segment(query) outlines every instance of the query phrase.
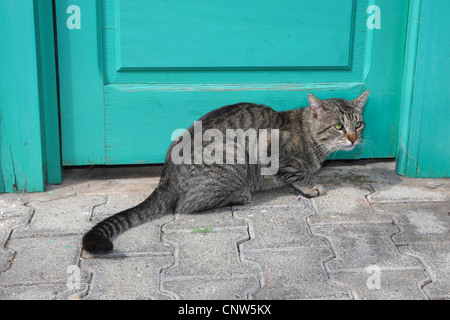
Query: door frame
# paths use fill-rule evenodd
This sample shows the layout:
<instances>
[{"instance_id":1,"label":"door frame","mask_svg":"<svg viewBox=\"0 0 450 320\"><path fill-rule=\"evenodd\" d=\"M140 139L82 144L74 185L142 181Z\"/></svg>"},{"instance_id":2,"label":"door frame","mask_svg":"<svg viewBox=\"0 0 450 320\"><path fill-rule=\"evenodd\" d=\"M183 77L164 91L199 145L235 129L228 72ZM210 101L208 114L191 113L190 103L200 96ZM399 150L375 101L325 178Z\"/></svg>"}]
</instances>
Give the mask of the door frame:
<instances>
[{"instance_id":1,"label":"door frame","mask_svg":"<svg viewBox=\"0 0 450 320\"><path fill-rule=\"evenodd\" d=\"M53 0L2 0L0 4L0 28L5 31L0 56L0 183L0 192L40 192L45 190L46 183L57 184L62 182L62 169L60 151L60 136L56 65L55 54L53 18Z\"/></svg>"}]
</instances>

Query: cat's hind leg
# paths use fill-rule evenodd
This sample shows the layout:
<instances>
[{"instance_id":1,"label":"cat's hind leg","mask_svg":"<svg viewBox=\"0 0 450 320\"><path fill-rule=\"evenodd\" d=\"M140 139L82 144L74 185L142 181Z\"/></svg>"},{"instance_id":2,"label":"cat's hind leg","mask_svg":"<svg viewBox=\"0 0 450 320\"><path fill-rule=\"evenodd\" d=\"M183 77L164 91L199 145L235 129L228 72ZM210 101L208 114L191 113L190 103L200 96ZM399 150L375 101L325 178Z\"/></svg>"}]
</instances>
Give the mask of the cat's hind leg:
<instances>
[{"instance_id":1,"label":"cat's hind leg","mask_svg":"<svg viewBox=\"0 0 450 320\"><path fill-rule=\"evenodd\" d=\"M236 205L244 205L251 201L251 192L247 189L239 190L233 191L226 193L204 192L201 194L193 194L189 192L180 197L175 210L176 213L190 213L204 211L206 210Z\"/></svg>"},{"instance_id":2,"label":"cat's hind leg","mask_svg":"<svg viewBox=\"0 0 450 320\"><path fill-rule=\"evenodd\" d=\"M249 190L240 190L232 193L221 202L218 205L218 207L234 206L238 205L239 206L244 205L250 202L251 200L251 194Z\"/></svg>"}]
</instances>

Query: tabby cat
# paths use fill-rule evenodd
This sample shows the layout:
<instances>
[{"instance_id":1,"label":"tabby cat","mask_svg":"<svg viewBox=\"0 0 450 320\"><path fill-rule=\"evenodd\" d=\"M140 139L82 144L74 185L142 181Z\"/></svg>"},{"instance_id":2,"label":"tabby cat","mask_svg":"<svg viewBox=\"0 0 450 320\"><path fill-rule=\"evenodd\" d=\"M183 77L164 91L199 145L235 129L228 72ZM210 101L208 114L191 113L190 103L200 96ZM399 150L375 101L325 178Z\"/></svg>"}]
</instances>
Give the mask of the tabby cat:
<instances>
[{"instance_id":1,"label":"tabby cat","mask_svg":"<svg viewBox=\"0 0 450 320\"><path fill-rule=\"evenodd\" d=\"M116 214L100 222L83 236L83 249L93 253L109 252L113 247L112 238L131 228L170 213L192 213L220 207L235 205L244 205L250 201L252 193L259 190L265 190L286 185L291 185L306 197L316 197L325 193L324 188L311 182L309 176L318 170L327 156L333 151L342 150L351 150L361 142L361 136L365 127L362 114L363 108L369 95L368 91L352 101L341 99L320 100L312 94L308 95L309 107L280 112L274 110L267 106L249 103L240 103L219 108L207 114L200 119L202 133L209 129L219 130L225 138L227 129L257 130L264 129L277 130L278 134L279 153L276 158L278 171L273 175L261 175L261 168L265 166L261 162L213 163L174 163L172 153L179 143L186 143L185 138L176 140L172 143L167 154L164 167L159 184L152 194L139 205ZM248 161L249 144L235 143L234 148L244 150ZM187 131L190 135L195 134L195 127L193 124ZM188 158L193 159L195 151L192 151ZM270 144L264 137L264 142ZM228 144L224 149L230 148Z\"/></svg>"}]
</instances>

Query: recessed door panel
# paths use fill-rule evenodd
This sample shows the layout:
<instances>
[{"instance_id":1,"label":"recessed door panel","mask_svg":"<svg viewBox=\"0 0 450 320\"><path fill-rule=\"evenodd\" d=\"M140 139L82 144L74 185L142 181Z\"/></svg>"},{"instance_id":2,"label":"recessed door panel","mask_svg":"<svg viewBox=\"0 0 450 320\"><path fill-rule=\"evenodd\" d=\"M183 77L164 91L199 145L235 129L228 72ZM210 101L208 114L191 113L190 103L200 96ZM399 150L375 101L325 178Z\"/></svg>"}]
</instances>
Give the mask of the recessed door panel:
<instances>
[{"instance_id":1,"label":"recessed door panel","mask_svg":"<svg viewBox=\"0 0 450 320\"><path fill-rule=\"evenodd\" d=\"M119 33L120 70L155 68L259 68L348 68L350 64L354 1L350 0L326 0L304 1L292 0L270 1L244 1L240 0L218 1L209 1L155 0L151 1L133 0L120 0L117 13Z\"/></svg>"}]
</instances>

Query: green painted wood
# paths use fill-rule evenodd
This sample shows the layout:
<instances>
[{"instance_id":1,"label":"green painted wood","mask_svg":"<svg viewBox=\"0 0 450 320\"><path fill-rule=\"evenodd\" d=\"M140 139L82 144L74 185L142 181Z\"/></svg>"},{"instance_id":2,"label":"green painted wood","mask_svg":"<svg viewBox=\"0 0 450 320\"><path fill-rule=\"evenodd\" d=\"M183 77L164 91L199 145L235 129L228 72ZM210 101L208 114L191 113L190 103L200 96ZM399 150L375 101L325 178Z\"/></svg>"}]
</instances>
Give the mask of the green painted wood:
<instances>
[{"instance_id":1,"label":"green painted wood","mask_svg":"<svg viewBox=\"0 0 450 320\"><path fill-rule=\"evenodd\" d=\"M38 74L40 78L39 82L41 86L41 96L43 108L45 128L45 140L44 138L46 157L46 165L47 183L52 184L60 184L63 179L63 172L61 160L60 130L58 96L57 90L56 69L56 63L54 39L53 12L53 0L40 0L36 2L38 13L37 17L39 25L39 40L38 47L40 59L39 70Z\"/></svg>"},{"instance_id":2,"label":"green painted wood","mask_svg":"<svg viewBox=\"0 0 450 320\"><path fill-rule=\"evenodd\" d=\"M0 193L4 193L5 191L3 182L3 178L4 177L0 176ZM0 172L2 172L1 169L0 167Z\"/></svg>"},{"instance_id":3,"label":"green painted wood","mask_svg":"<svg viewBox=\"0 0 450 320\"><path fill-rule=\"evenodd\" d=\"M363 88L362 83L338 83L330 85L299 85L287 84L265 85L227 85L225 89L223 85L209 85L185 86L182 91L178 85L149 86L145 85L110 85L105 87L105 113L108 119L106 124L107 138L107 153L106 164L121 164L160 163L164 162L166 152L171 142L172 132L177 129L186 129L196 120L208 112L223 105L249 101L269 105L280 111L303 106L298 101L306 101L308 92L319 92L322 98L332 98L337 90L344 97L352 99L358 96ZM154 105L159 107L151 108L144 108L140 106ZM137 139L142 147L136 147ZM130 105L124 110L123 105Z\"/></svg>"},{"instance_id":4,"label":"green painted wood","mask_svg":"<svg viewBox=\"0 0 450 320\"><path fill-rule=\"evenodd\" d=\"M2 33L2 50L0 50L0 148L1 174L3 182L3 188L5 192L34 191L44 191L46 175L45 135L43 123L43 108L39 76L39 45L37 38L39 31L36 18L37 14L36 2L32 0L5 0L0 2L0 30L7 31Z\"/></svg>"},{"instance_id":5,"label":"green painted wood","mask_svg":"<svg viewBox=\"0 0 450 320\"><path fill-rule=\"evenodd\" d=\"M428 1L414 2L411 15L416 17L420 15L420 25L415 21L410 23L416 26L413 30L413 34L418 33L417 42L412 41L409 56L414 55L414 48L417 47L415 58L409 57L411 66L407 69L410 73L414 72L414 82L405 82L404 99L405 104L402 121L403 125L400 143L402 147L398 161L397 171L410 177L429 178L436 178L449 177L450 159L450 152L448 146L450 142L447 125L450 118L450 110L447 105L450 100L450 94L447 88L450 83L450 62L448 58L450 54L450 31L446 24L446 19L450 13L450 7L446 0Z\"/></svg>"},{"instance_id":6,"label":"green painted wood","mask_svg":"<svg viewBox=\"0 0 450 320\"><path fill-rule=\"evenodd\" d=\"M103 100L102 57L102 44L100 35L101 31L100 1L84 0L56 0L58 51L60 93L62 156L64 166L74 164L78 165L101 164L105 163L104 111Z\"/></svg>"},{"instance_id":7,"label":"green painted wood","mask_svg":"<svg viewBox=\"0 0 450 320\"><path fill-rule=\"evenodd\" d=\"M405 175L410 161L408 154L408 150L411 119L411 112L413 97L414 85L416 66L420 24L422 0L410 0L408 23L408 28L405 51L405 57L403 79L403 85L401 97L399 124L398 145L396 161L396 172L402 175Z\"/></svg>"},{"instance_id":8,"label":"green painted wood","mask_svg":"<svg viewBox=\"0 0 450 320\"><path fill-rule=\"evenodd\" d=\"M92 11L94 6L82 1L70 1L81 6L82 24L101 25L95 30L89 28L91 35L101 36L99 48L93 49L91 40L87 54L85 42L71 38L60 39L59 49L60 55L85 57L93 52L101 54L101 64L89 66L94 57L67 61L71 70L81 70L85 73L101 70L103 85L96 84L80 101L62 109L63 163L72 165L91 164L118 164L162 162L173 130L187 126L206 112L226 104L244 101L267 104L281 110L307 105L306 93L309 89L321 98L334 97L354 98L367 89L372 89L366 111L368 147L349 153L331 155L336 158L394 157L396 152L396 123L401 85L408 1L370 0L314 1L298 0L288 6L272 1L231 1L224 7L214 1L195 1L196 6L181 1L102 0L96 15ZM381 29L369 30L366 23L371 16L367 11L370 5L377 5L381 11ZM87 138L103 140L104 157L96 160L88 154L98 155L100 148L93 148L89 142L80 153L74 149ZM271 31L266 30L262 22L271 11L278 26ZM85 87L83 82L70 80L71 98ZM294 44L286 37L288 24L292 24L292 35L304 40ZM58 7L58 19L66 19L67 1ZM337 38L340 44L334 50L329 47ZM64 37L74 31L63 30L58 37ZM82 117L88 116L89 125L80 123ZM93 96L95 108L86 108ZM66 28L63 21L58 21L58 30ZM230 33L238 31L234 42L230 39ZM322 30L328 22L334 25ZM298 12L301 6L309 10ZM285 13L286 19L281 19L281 13ZM104 107L99 102L101 94ZM101 111L104 118L101 126ZM93 80L87 76L85 82Z\"/></svg>"},{"instance_id":9,"label":"green painted wood","mask_svg":"<svg viewBox=\"0 0 450 320\"><path fill-rule=\"evenodd\" d=\"M227 68L304 68L321 67L334 69L339 68L349 68L353 20L353 0L327 0L305 1L292 0L270 1L259 1L257 6L251 1L231 0L227 1L207 2L200 0L187 1L179 0L168 1L164 0L145 1L139 0L119 1L120 23L120 40L118 46L119 52L120 70L140 70L148 68L159 68L172 70L176 68L206 68L210 69Z\"/></svg>"},{"instance_id":10,"label":"green painted wood","mask_svg":"<svg viewBox=\"0 0 450 320\"><path fill-rule=\"evenodd\" d=\"M3 171L1 165L1 160L0 162L0 193L4 193L5 191L3 180ZM0 144L0 150L2 149ZM0 142L1 144L1 140L0 138Z\"/></svg>"},{"instance_id":11,"label":"green painted wood","mask_svg":"<svg viewBox=\"0 0 450 320\"><path fill-rule=\"evenodd\" d=\"M371 29L365 28L366 37L365 38L364 63L361 82L363 82L365 89L371 89L370 96L364 110L364 117L367 124L364 133L361 148L350 153L346 152L340 152L330 155L329 159L368 158L395 158L397 147L398 117L400 102L400 94L402 87L402 78L408 15L408 0L393 1L389 0L372 0L364 4L365 8L375 4L380 8L381 16L381 29Z\"/></svg>"},{"instance_id":12,"label":"green painted wood","mask_svg":"<svg viewBox=\"0 0 450 320\"><path fill-rule=\"evenodd\" d=\"M298 59L298 65L287 68L281 67L275 67L271 69L248 66L229 68L216 67L208 73L208 68L189 68L181 70L174 67L169 70L161 70L141 65L139 71L122 70L120 58L121 26L122 15L119 4L123 6L128 5L129 1L102 0L103 47L104 75L105 84L168 83L175 83L184 84L191 83L195 84L208 83L214 84L239 83L313 83L336 82L356 82L361 81L361 74L363 66L363 56L365 37L366 21L367 17L364 4L354 0L353 11L353 23L347 33L350 34L351 43L350 62L351 69L342 70L338 69L329 70L315 67L311 64L310 69L302 69L303 60ZM139 32L145 38L148 30L144 29ZM138 51L143 57L148 53ZM298 2L311 3L303 0ZM214 43L215 37L210 42ZM317 14L317 10L311 14Z\"/></svg>"},{"instance_id":13,"label":"green painted wood","mask_svg":"<svg viewBox=\"0 0 450 320\"><path fill-rule=\"evenodd\" d=\"M56 78L52 0L5 0L0 3L0 30L8 30L2 39L4 46L0 53L0 192L35 192L44 191L46 183L62 183L62 168L60 156L59 123Z\"/></svg>"}]
</instances>

